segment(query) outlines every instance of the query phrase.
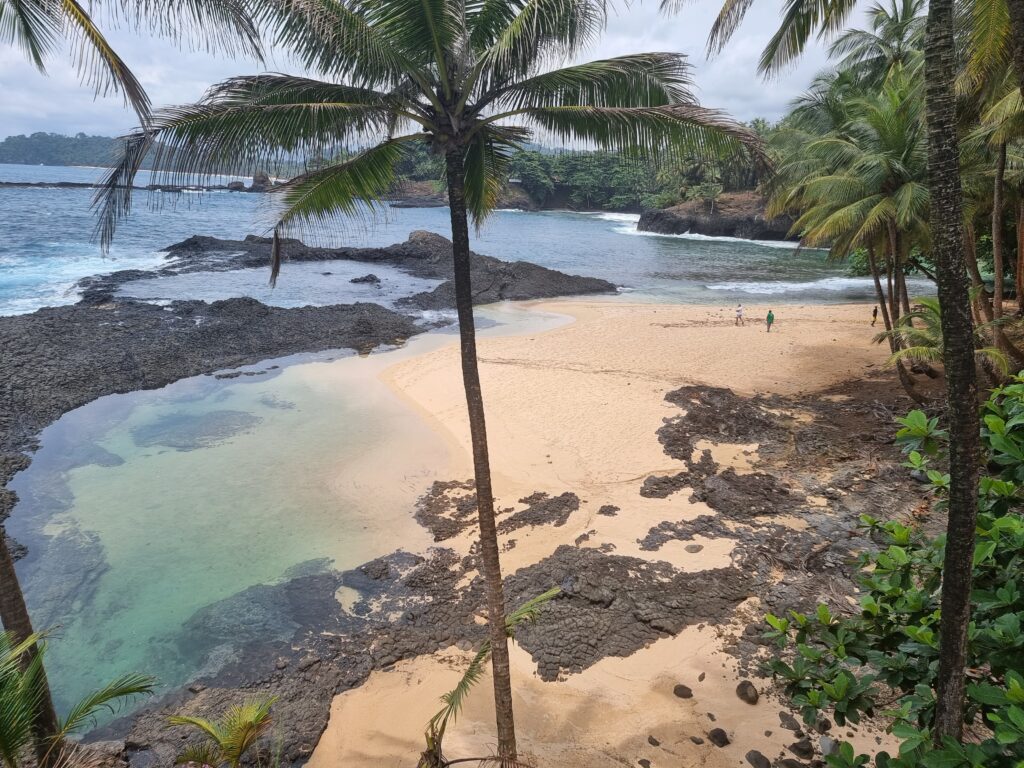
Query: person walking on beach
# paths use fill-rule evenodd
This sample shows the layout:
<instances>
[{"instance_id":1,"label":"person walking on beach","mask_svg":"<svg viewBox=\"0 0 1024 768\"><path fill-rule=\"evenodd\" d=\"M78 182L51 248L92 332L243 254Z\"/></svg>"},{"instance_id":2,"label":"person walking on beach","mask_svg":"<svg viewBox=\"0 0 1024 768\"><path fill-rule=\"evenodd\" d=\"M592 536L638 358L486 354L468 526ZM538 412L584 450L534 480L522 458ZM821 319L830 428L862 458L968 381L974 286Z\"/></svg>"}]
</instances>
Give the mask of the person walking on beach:
<instances>
[{"instance_id":1,"label":"person walking on beach","mask_svg":"<svg viewBox=\"0 0 1024 768\"><path fill-rule=\"evenodd\" d=\"M744 320L743 315L744 311L742 303L738 303L735 312L735 325L740 326L744 326Z\"/></svg>"},{"instance_id":2,"label":"person walking on beach","mask_svg":"<svg viewBox=\"0 0 1024 768\"><path fill-rule=\"evenodd\" d=\"M873 308L871 326L874 327L877 321L878 311L878 307L877 305Z\"/></svg>"},{"instance_id":3,"label":"person walking on beach","mask_svg":"<svg viewBox=\"0 0 1024 768\"><path fill-rule=\"evenodd\" d=\"M772 310L769 311L766 317L767 332L770 333L771 328L774 321L775 317Z\"/></svg>"}]
</instances>

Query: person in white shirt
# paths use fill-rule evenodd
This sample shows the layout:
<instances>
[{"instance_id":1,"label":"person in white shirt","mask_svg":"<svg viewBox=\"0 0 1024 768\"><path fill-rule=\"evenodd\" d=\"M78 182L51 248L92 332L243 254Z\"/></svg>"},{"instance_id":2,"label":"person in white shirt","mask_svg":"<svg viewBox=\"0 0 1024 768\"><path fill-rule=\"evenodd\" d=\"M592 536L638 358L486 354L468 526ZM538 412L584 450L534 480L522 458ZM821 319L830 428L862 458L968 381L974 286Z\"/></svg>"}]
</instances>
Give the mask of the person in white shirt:
<instances>
[{"instance_id":1,"label":"person in white shirt","mask_svg":"<svg viewBox=\"0 0 1024 768\"><path fill-rule=\"evenodd\" d=\"M743 315L744 311L742 303L739 303L735 310L735 325L740 326L744 326L744 319Z\"/></svg>"}]
</instances>

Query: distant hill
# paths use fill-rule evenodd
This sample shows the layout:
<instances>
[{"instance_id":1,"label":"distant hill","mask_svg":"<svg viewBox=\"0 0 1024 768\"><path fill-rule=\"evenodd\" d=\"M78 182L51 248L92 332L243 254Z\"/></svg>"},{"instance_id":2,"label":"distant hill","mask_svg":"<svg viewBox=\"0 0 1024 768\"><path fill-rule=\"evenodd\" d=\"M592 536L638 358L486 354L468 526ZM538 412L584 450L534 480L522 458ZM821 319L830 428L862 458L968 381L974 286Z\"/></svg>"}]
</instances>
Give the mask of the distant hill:
<instances>
[{"instance_id":1,"label":"distant hill","mask_svg":"<svg viewBox=\"0 0 1024 768\"><path fill-rule=\"evenodd\" d=\"M23 135L10 136L0 142L0 164L15 164L65 166L95 166L106 167L110 165L117 149L117 139L111 137L91 136L81 133L74 136L68 136L52 133L37 132L27 136ZM149 167L148 162L142 167Z\"/></svg>"}]
</instances>

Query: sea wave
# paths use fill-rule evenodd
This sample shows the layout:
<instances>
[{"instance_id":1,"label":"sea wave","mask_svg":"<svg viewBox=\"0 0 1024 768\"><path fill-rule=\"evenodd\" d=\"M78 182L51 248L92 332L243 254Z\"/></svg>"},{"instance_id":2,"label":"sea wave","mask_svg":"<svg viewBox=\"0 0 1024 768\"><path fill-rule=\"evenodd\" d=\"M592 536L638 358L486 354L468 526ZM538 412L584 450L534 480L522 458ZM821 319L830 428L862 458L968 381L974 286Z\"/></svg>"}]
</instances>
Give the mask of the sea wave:
<instances>
[{"instance_id":1,"label":"sea wave","mask_svg":"<svg viewBox=\"0 0 1024 768\"><path fill-rule=\"evenodd\" d=\"M794 250L800 247L800 243L789 241L757 240L727 236L712 236L695 233L667 234L639 230L633 227L624 226L617 227L615 231L623 234L652 237L670 238L725 243L739 243L755 245L764 247ZM808 249L804 250L820 250L818 249Z\"/></svg>"},{"instance_id":2,"label":"sea wave","mask_svg":"<svg viewBox=\"0 0 1024 768\"><path fill-rule=\"evenodd\" d=\"M752 281L737 281L709 284L705 286L708 290L741 293L767 295L824 291L835 292L861 290L874 290L871 280L867 278L841 277L828 277L816 280L803 282L769 281L762 282Z\"/></svg>"}]
</instances>

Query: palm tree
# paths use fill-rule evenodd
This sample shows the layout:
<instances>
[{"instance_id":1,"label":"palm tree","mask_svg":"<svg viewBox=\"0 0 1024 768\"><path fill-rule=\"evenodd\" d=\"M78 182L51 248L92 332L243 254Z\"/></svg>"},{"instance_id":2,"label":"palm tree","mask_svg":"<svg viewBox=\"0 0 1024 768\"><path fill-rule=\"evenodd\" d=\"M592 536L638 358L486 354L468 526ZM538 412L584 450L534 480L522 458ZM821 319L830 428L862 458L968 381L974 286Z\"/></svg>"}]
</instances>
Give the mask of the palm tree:
<instances>
[{"instance_id":1,"label":"palm tree","mask_svg":"<svg viewBox=\"0 0 1024 768\"><path fill-rule=\"evenodd\" d=\"M925 38L925 91L932 250L942 315L947 396L947 415L951 444L947 539L944 562L937 701L933 735L938 745L948 736L960 740L963 731L964 679L966 641L971 605L970 600L979 472L980 428L972 319L965 259L959 152L954 96L957 57L953 0L929 0ZM855 0L785 0L781 24L761 55L760 71L772 74L799 57L813 34L823 39L840 32L856 5ZM735 32L754 0L725 0L708 38L709 52L721 51ZM1019 72L1024 72L1024 0L1007 0L1014 36L1012 48ZM970 8L975 19L999 19L999 13L985 13L984 4L998 8L999 0L972 0ZM665 11L679 8L682 0L660 0ZM1006 49L1005 34L995 46ZM988 29L999 31L997 20ZM978 37L971 34L975 49Z\"/></svg>"},{"instance_id":2,"label":"palm tree","mask_svg":"<svg viewBox=\"0 0 1024 768\"><path fill-rule=\"evenodd\" d=\"M92 87L98 95L121 94L145 124L150 113L150 101L138 79L108 42L96 20L98 13L113 25L126 23L135 28L145 27L151 31L196 45L204 45L229 53L250 53L260 56L260 43L248 0L93 0L85 5L76 0L0 0L0 44L16 45L41 72L45 72L48 60L68 49L83 82Z\"/></svg>"},{"instance_id":3,"label":"palm tree","mask_svg":"<svg viewBox=\"0 0 1024 768\"><path fill-rule=\"evenodd\" d=\"M0 523L0 618L7 633L3 635L8 645L12 644L20 648L18 653L0 654L1 659L15 658L24 671L36 667L35 678L38 684L33 703L32 731L34 738L37 760L42 763L50 748L50 740L59 730L59 724L42 663L41 649L35 646L34 638L38 637L34 632L28 610L15 571L14 564L6 538L4 527Z\"/></svg>"},{"instance_id":4,"label":"palm tree","mask_svg":"<svg viewBox=\"0 0 1024 768\"><path fill-rule=\"evenodd\" d=\"M279 272L286 234L327 233L337 219L362 213L380 201L395 180L395 166L411 148L426 146L444 160L452 233L454 280L461 347L462 373L469 418L495 694L499 756L507 761L516 754L504 602L481 383L478 369L470 277L469 218L478 226L494 208L512 153L535 129L558 139L656 157L696 150L715 154L745 146L760 156L760 142L755 133L695 103L684 56L672 53L637 54L545 71L544 65L573 57L600 32L606 20L604 0L486 0L468 4L417 0L280 0L266 3L262 21L275 32L275 44L291 51L321 80L278 74L238 77L214 86L198 104L156 112L149 128L126 137L123 155L99 194L101 242L110 243L116 221L129 210L132 178L156 140L154 163L157 173L179 181L226 168L265 166L283 158L336 157L355 146L361 149L340 162L301 174L277 189L284 209L273 231L271 281Z\"/></svg>"},{"instance_id":5,"label":"palm tree","mask_svg":"<svg viewBox=\"0 0 1024 768\"><path fill-rule=\"evenodd\" d=\"M897 338L896 350L888 360L892 365L905 360L932 363L941 363L944 356L944 346L941 324L941 307L939 301L932 297L918 297L914 301L917 308L901 318L893 329L877 334L874 340L878 343ZM996 346L986 346L982 333L990 324L985 324L975 329L977 334L975 355L979 364L992 377L994 386L1001 384L1008 374L1009 366L1006 355Z\"/></svg>"},{"instance_id":6,"label":"palm tree","mask_svg":"<svg viewBox=\"0 0 1024 768\"><path fill-rule=\"evenodd\" d=\"M877 92L848 87L848 78L840 76L818 78L817 89L798 101L791 117L792 129L780 134L778 146L783 153L771 189L767 214L772 216L788 211L795 216L793 231L805 245L829 247L831 258L845 259L856 249L866 250L885 328L890 331L909 308L905 277L913 245L928 248L928 192L925 186L924 128L919 80L895 69ZM896 368L906 392L919 403L923 401L904 365L904 358L896 359ZM887 337L895 354L902 338L892 334ZM883 265L888 291L881 283Z\"/></svg>"},{"instance_id":7,"label":"palm tree","mask_svg":"<svg viewBox=\"0 0 1024 768\"><path fill-rule=\"evenodd\" d=\"M71 768L75 763L76 748L65 743L68 737L92 722L101 709L116 711L116 707L127 699L153 692L154 679L140 675L126 675L116 679L76 704L42 744L35 729L40 705L49 695L43 670L44 646L41 635L33 634L23 639L16 638L12 632L2 632L0 636L0 759L6 768L22 768L24 754L34 747L38 765Z\"/></svg>"},{"instance_id":8,"label":"palm tree","mask_svg":"<svg viewBox=\"0 0 1024 768\"><path fill-rule=\"evenodd\" d=\"M186 747L176 759L175 765L191 764L213 768L224 765L230 768L239 768L242 760L259 739L273 724L270 711L277 697L259 700L255 699L230 707L218 721L192 716L174 716L169 719L170 724L176 726L187 726L199 731L205 736L204 740Z\"/></svg>"},{"instance_id":9,"label":"palm tree","mask_svg":"<svg viewBox=\"0 0 1024 768\"><path fill-rule=\"evenodd\" d=\"M830 59L838 59L837 69L851 72L863 82L880 85L894 68L908 68L921 62L921 52L924 36L925 19L924 14L925 0L889 0L888 7L876 2L868 11L870 29L848 29L833 42L829 50Z\"/></svg>"}]
</instances>

